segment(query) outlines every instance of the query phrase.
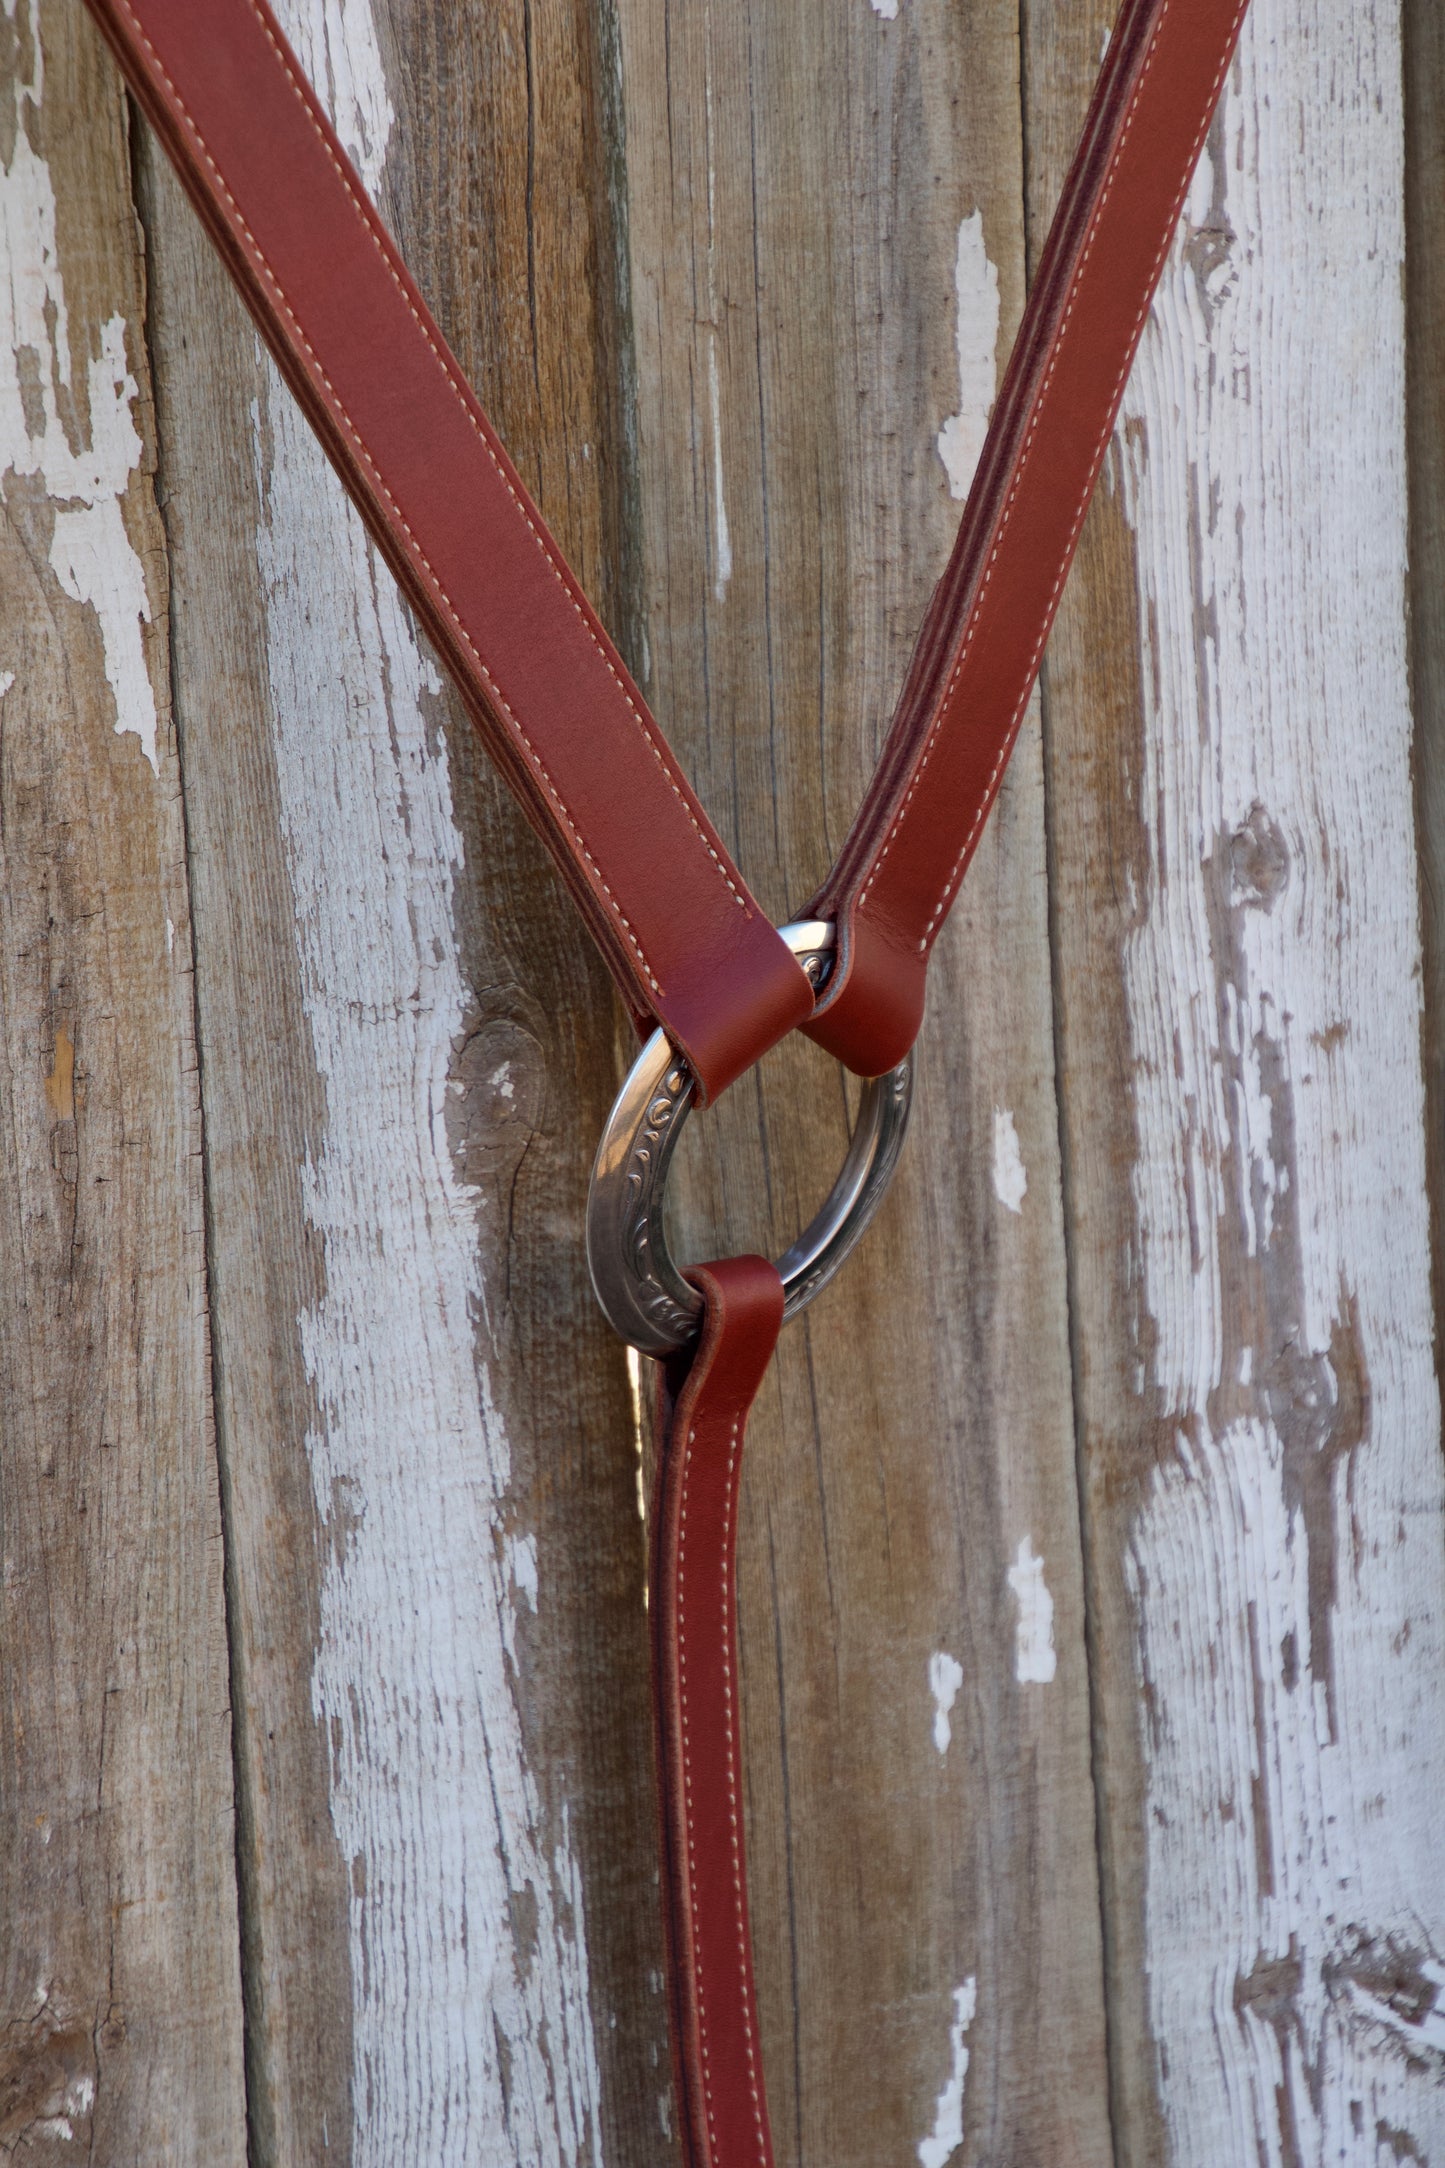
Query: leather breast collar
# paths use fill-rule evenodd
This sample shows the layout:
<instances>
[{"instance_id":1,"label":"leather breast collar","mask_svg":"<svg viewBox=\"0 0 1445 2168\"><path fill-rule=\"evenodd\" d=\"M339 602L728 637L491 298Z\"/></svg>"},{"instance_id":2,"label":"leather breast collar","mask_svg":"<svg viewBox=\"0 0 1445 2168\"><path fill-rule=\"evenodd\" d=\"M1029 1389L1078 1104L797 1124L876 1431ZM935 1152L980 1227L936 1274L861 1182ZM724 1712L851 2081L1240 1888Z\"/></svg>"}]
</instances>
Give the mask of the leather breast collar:
<instances>
[{"instance_id":1,"label":"leather breast collar","mask_svg":"<svg viewBox=\"0 0 1445 2168\"><path fill-rule=\"evenodd\" d=\"M87 0L285 376L512 789L551 852L639 1027L664 1034L637 1065L599 1153L590 1241L603 1306L660 1364L661 1450L651 1519L653 1684L674 2064L687 2168L770 2168L772 2153L754 2002L743 1846L734 1592L736 1509L745 1420L784 1317L780 1271L760 1258L737 1258L680 1276L664 1255L660 1183L686 1104L708 1102L798 1027L879 1088L828 1208L783 1261L791 1310L816 1292L862 1229L897 1156L930 954L992 805L1032 687L1148 308L1236 41L1247 0L1123 0L993 416L950 560L924 617L882 759L835 867L787 939L762 914L441 336L264 0Z\"/></svg>"}]
</instances>

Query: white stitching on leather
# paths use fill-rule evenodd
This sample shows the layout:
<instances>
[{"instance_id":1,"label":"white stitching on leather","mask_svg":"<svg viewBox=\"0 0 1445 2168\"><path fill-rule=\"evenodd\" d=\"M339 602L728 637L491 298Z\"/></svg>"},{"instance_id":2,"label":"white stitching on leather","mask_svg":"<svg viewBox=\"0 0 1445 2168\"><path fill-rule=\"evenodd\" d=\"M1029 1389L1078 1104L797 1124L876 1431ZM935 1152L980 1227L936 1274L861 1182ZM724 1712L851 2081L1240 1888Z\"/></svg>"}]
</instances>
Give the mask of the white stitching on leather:
<instances>
[{"instance_id":1,"label":"white stitching on leather","mask_svg":"<svg viewBox=\"0 0 1445 2168\"><path fill-rule=\"evenodd\" d=\"M769 2168L757 2050L744 1909L744 1888L736 1761L733 1744L733 1698L729 1655L733 1482L742 1416L733 1419L725 1474L723 1544L720 1576L728 1804L738 1956L738 1977L760 2168ZM711 2151L716 2160L717 2142L706 2020L703 1951L692 1894L698 1880L695 1851L686 1657L685 1574L689 1483L696 1430L689 1427L681 1476L677 1582L677 1622L683 1773L687 1820L689 1888L698 2011L698 2030Z\"/></svg>"},{"instance_id":2,"label":"white stitching on leather","mask_svg":"<svg viewBox=\"0 0 1445 2168\"><path fill-rule=\"evenodd\" d=\"M313 105L309 86L298 74L259 0L248 2L362 224L458 402L467 421L498 474L537 547L567 597L687 815L690 822L736 902L751 917L746 901L727 873L719 854L710 844L685 797L666 742L656 736L622 682L587 616L583 599L564 565L552 552L544 535L530 518L469 399L468 392L409 293L369 203L358 194L352 177L339 159Z\"/></svg>"},{"instance_id":3,"label":"white stitching on leather","mask_svg":"<svg viewBox=\"0 0 1445 2168\"><path fill-rule=\"evenodd\" d=\"M729 1658L732 1543L733 1480L739 1446L740 1418L735 1418L731 1430L725 1484L723 1548L720 1570L720 1598L728 1778L728 1795L740 1993L743 2007L750 2087L760 2162L766 2164L767 2150L762 2108L761 2086L754 2034L754 2018L745 1911L745 1893L739 1813L740 1802L734 1746L734 1720L732 1668Z\"/></svg>"},{"instance_id":4,"label":"white stitching on leather","mask_svg":"<svg viewBox=\"0 0 1445 2168\"><path fill-rule=\"evenodd\" d=\"M727 873L720 856L708 841L682 790L680 776L672 764L667 743L654 734L641 711L629 695L587 615L583 599L565 564L554 555L546 538L528 514L470 400L467 387L451 367L450 360L409 293L370 204L357 191L353 178L339 159L314 106L310 86L296 72L272 22L258 0L248 1L329 161L344 186L347 196L460 406L467 421L503 483L542 556L557 579L670 784L693 827L738 905L751 917L745 899ZM129 0L121 1L130 13Z\"/></svg>"},{"instance_id":5,"label":"white stitching on leather","mask_svg":"<svg viewBox=\"0 0 1445 2168\"><path fill-rule=\"evenodd\" d=\"M1149 292L1132 325L1126 354L1111 391L1108 414L1093 453L1065 547L1063 567L1051 589L1039 635L1030 654L1023 690L1011 718L978 808L918 947L923 954L946 912L992 800L993 791L1014 744L1078 534L1092 494L1093 487L1162 261L1173 239L1177 221L1213 111L1214 101L1230 59L1227 54L1217 70L1209 94L1208 111L1191 147L1183 180L1171 208L1164 237L1151 268ZM860 905L872 887L903 824L946 717L946 711L976 631L1002 538L1029 461L1042 407L1056 370L1101 217L1128 139L1171 1L1164 0L1071 283L1065 308L1013 482L994 539L985 573L947 686L913 778L858 900ZM1229 32L1229 53L1248 1L1239 0Z\"/></svg>"},{"instance_id":6,"label":"white stitching on leather","mask_svg":"<svg viewBox=\"0 0 1445 2168\"><path fill-rule=\"evenodd\" d=\"M697 1880L692 1801L691 1753L687 1679L685 1582L688 1484L696 1432L690 1427L685 1448L680 1493L680 1518L677 1577L677 1627L679 1674L679 1703L682 1737L682 1765L688 1850L688 1881L698 2013L698 2033L702 2059L705 2097L711 2149L716 2154L716 2135L707 2034L704 2013L705 1994L702 1938L698 1928L691 1894Z\"/></svg>"},{"instance_id":7,"label":"white stitching on leather","mask_svg":"<svg viewBox=\"0 0 1445 2168\"><path fill-rule=\"evenodd\" d=\"M665 993L632 926L600 870L542 758L488 666L349 415L207 145L199 127L130 0L117 1L149 55L177 113L226 202L255 267L287 317L334 414L389 506L413 558L421 567L500 709L545 785L655 994ZM685 797L664 748L629 695L586 616L576 594L524 508L454 374L406 289L345 167L341 164L257 0L248 1L330 162L345 186L347 197L423 335L463 413L606 667L700 841L738 906L751 918L751 910L703 831Z\"/></svg>"}]
</instances>

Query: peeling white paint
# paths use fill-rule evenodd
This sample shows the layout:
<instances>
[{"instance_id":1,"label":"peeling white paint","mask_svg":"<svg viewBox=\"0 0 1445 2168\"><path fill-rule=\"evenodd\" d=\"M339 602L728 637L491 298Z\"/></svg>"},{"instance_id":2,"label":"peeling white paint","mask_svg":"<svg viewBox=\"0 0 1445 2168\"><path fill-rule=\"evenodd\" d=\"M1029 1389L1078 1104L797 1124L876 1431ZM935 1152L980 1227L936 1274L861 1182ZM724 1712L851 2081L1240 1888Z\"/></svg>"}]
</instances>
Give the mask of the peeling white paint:
<instances>
[{"instance_id":1,"label":"peeling white paint","mask_svg":"<svg viewBox=\"0 0 1445 2168\"><path fill-rule=\"evenodd\" d=\"M0 673L0 699L4 698L16 682L14 671L7 670Z\"/></svg>"},{"instance_id":2,"label":"peeling white paint","mask_svg":"<svg viewBox=\"0 0 1445 2168\"><path fill-rule=\"evenodd\" d=\"M525 1758L513 1660L522 1619L542 1602L535 1537L509 1534L510 1445L475 1350L489 1300L478 1259L479 1194L459 1180L445 1129L449 1062L468 1009L452 916L462 861L444 746L429 700L439 686L392 585L280 379L267 363L268 390L256 417L256 458L264 512L258 542L275 719L275 754L306 1016L327 1106L324 1131L302 1174L307 1214L324 1245L324 1292L298 1322L319 1418L306 1442L318 1511L328 1529L312 1702L332 1741L331 1815L351 1876L354 2156L359 2168L423 2159L437 2168L512 2158L563 2168L598 2158L598 2069L589 2008L584 1901L563 1806L559 1833ZM336 97L342 136L372 187L381 176L391 115L374 27L364 0L296 0L280 13L310 75Z\"/></svg>"},{"instance_id":3,"label":"peeling white paint","mask_svg":"<svg viewBox=\"0 0 1445 2168\"><path fill-rule=\"evenodd\" d=\"M1445 2158L1445 2056L1438 1984L1445 1932L1438 1803L1445 1794L1445 1496L1435 1375L1420 1043L1420 960L1406 642L1401 58L1398 7L1254 0L1212 146L1195 183L1127 393L1113 459L1137 566L1144 716L1125 972L1136 1134L1134 1276L1147 1317L1137 1389L1172 1418L1128 1545L1145 1763L1145 1975L1168 2154L1176 2168L1376 2160L1378 2128L1409 2134L1414 2158Z\"/></svg>"},{"instance_id":4,"label":"peeling white paint","mask_svg":"<svg viewBox=\"0 0 1445 2168\"><path fill-rule=\"evenodd\" d=\"M0 254L12 271L0 290L0 470L8 490L16 482L35 481L53 505L50 563L65 594L94 611L100 634L105 674L114 696L116 732L135 734L153 771L158 772L158 715L141 630L152 618L143 564L126 530L122 507L143 450L131 411L139 389L126 361L127 327L118 315L102 326L100 350L87 361L83 398L74 386L66 303L56 236L56 202L49 166L33 149L29 132L43 95L36 1L29 4L34 73L14 83L15 135L10 161L0 172ZM6 0L6 16L15 21L18 0Z\"/></svg>"},{"instance_id":5,"label":"peeling white paint","mask_svg":"<svg viewBox=\"0 0 1445 2168\"><path fill-rule=\"evenodd\" d=\"M869 0L875 13L880 19L888 21L897 20L899 8L899 0Z\"/></svg>"},{"instance_id":6,"label":"peeling white paint","mask_svg":"<svg viewBox=\"0 0 1445 2168\"><path fill-rule=\"evenodd\" d=\"M1056 1674L1057 1662L1053 1639L1054 1601L1044 1581L1043 1559L1033 1553L1030 1536L1022 1537L1015 1559L1007 1574L1007 1583L1017 1603L1015 1643L1015 1678L1022 1683L1051 1683Z\"/></svg>"},{"instance_id":7,"label":"peeling white paint","mask_svg":"<svg viewBox=\"0 0 1445 2168\"><path fill-rule=\"evenodd\" d=\"M1008 1109L995 1107L993 1122L993 1184L997 1198L1012 1214L1021 1214L1022 1201L1028 1185L1013 1113Z\"/></svg>"},{"instance_id":8,"label":"peeling white paint","mask_svg":"<svg viewBox=\"0 0 1445 2168\"><path fill-rule=\"evenodd\" d=\"M510 1573L513 1584L531 1612L536 1613L538 1596L538 1551L536 1535L529 1534L509 1539L507 1554Z\"/></svg>"},{"instance_id":9,"label":"peeling white paint","mask_svg":"<svg viewBox=\"0 0 1445 2168\"><path fill-rule=\"evenodd\" d=\"M929 1664L929 1684L934 1703L934 1712L932 1732L934 1745L940 1756L945 1755L951 1741L950 1713L962 1684L964 1675L961 1665L948 1652L940 1651L931 1656Z\"/></svg>"},{"instance_id":10,"label":"peeling white paint","mask_svg":"<svg viewBox=\"0 0 1445 2168\"><path fill-rule=\"evenodd\" d=\"M917 2144L917 2155L921 2168L942 2168L963 2142L963 2112L966 2077L970 2059L967 2036L977 2011L977 1985L975 1976L969 1976L954 1993L954 2020L950 2027L951 2073L937 2099L932 2133Z\"/></svg>"},{"instance_id":11,"label":"peeling white paint","mask_svg":"<svg viewBox=\"0 0 1445 2168\"><path fill-rule=\"evenodd\" d=\"M75 2138L74 2121L90 2114L97 2093L94 2080L86 2074L70 2078L65 2088L59 2111L52 2115L39 2117L19 2134L28 2141L48 2139L58 2143L73 2143Z\"/></svg>"},{"instance_id":12,"label":"peeling white paint","mask_svg":"<svg viewBox=\"0 0 1445 2168\"><path fill-rule=\"evenodd\" d=\"M946 471L951 497L965 499L981 452L996 391L996 362L1000 309L998 271L985 250L981 210L962 220L958 232L955 266L957 309L955 339L959 378L959 410L946 419L936 439L938 453Z\"/></svg>"},{"instance_id":13,"label":"peeling white paint","mask_svg":"<svg viewBox=\"0 0 1445 2168\"><path fill-rule=\"evenodd\" d=\"M173 954L175 937L175 926L168 914L165 920L167 955Z\"/></svg>"},{"instance_id":14,"label":"peeling white paint","mask_svg":"<svg viewBox=\"0 0 1445 2168\"><path fill-rule=\"evenodd\" d=\"M278 15L368 192L374 195L380 187L395 116L380 52L370 0L288 0Z\"/></svg>"},{"instance_id":15,"label":"peeling white paint","mask_svg":"<svg viewBox=\"0 0 1445 2168\"><path fill-rule=\"evenodd\" d=\"M732 555L726 507L722 456L721 416L716 333L710 330L708 346L708 376L713 459L714 557L714 595L719 602L723 601L732 572Z\"/></svg>"},{"instance_id":16,"label":"peeling white paint","mask_svg":"<svg viewBox=\"0 0 1445 2168\"><path fill-rule=\"evenodd\" d=\"M643 1358L637 1350L629 1347L624 1351L628 1381L635 1469L636 1500L639 1519L645 1528L648 1518L648 1504L645 1469L649 1441L651 1433L647 1407L648 1387L643 1380ZM644 1587L644 1602L648 1593Z\"/></svg>"}]
</instances>

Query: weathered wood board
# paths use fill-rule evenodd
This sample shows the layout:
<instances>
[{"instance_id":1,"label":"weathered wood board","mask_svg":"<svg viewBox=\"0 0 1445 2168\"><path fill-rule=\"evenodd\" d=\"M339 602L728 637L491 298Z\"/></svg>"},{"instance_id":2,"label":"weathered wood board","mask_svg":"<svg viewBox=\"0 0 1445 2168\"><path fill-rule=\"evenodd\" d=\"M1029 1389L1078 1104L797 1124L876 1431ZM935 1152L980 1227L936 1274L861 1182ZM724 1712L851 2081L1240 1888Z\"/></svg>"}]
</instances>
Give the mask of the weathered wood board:
<instances>
[{"instance_id":1,"label":"weathered wood board","mask_svg":"<svg viewBox=\"0 0 1445 2168\"><path fill-rule=\"evenodd\" d=\"M865 1252L786 1339L757 1409L744 1482L740 1611L760 2009L779 2168L1301 2164L1445 2159L1445 1519L1426 1186L1426 1083L1441 1104L1439 667L1440 261L1430 215L1445 68L1435 17L1407 12L1408 167L1398 0L1258 0L1147 336L1029 729L937 960L906 1164ZM225 282L73 0L6 0L0 174L12 325L0 678L5 1236L24 1299L0 1327L7 1913L0 2144L72 2159L582 2167L675 2158L648 1770L640 1386L591 1308L579 1242L587 1163L626 1045L603 974ZM1101 0L738 0L283 0L280 14L477 388L765 903L796 912L843 838L950 536L1112 10ZM676 1224L693 1255L784 1244L831 1178L849 1101L821 1055L789 1046L688 1136ZM1411 208L1409 462L1403 247Z\"/></svg>"},{"instance_id":2,"label":"weathered wood board","mask_svg":"<svg viewBox=\"0 0 1445 2168\"><path fill-rule=\"evenodd\" d=\"M1445 1779L1445 1480L1434 1357L1421 1065L1421 970L1407 671L1401 58L1399 10L1256 0L1129 385L1109 467L1045 672L1068 1209L1092 1607L1117 2136L1124 2161L1189 2164L1440 2158L1445 2147L1445 1889L1439 1804ZM1038 230L1099 49L1081 12L1036 9L1028 28Z\"/></svg>"},{"instance_id":3,"label":"weathered wood board","mask_svg":"<svg viewBox=\"0 0 1445 2168\"><path fill-rule=\"evenodd\" d=\"M184 833L167 666L168 566L154 497L143 270L131 198L125 98L90 26L72 7L11 0L0 22L0 727L0 1409L0 1919L0 2153L59 2162L243 2161L245 2149L226 1635L210 1384L201 1151Z\"/></svg>"},{"instance_id":4,"label":"weathered wood board","mask_svg":"<svg viewBox=\"0 0 1445 2168\"><path fill-rule=\"evenodd\" d=\"M788 2161L1102 2161L1108 2157L1101 1982L1052 1055L1039 750L1029 734L969 893L938 958L908 1161L866 1254L787 1335L752 1425L741 1515L740 1591L751 1845L765 2058L780 2156ZM1024 288L1017 27L996 7L919 4L893 18L828 1L675 9L620 5L648 693L759 893L781 919L802 906L840 843L877 753L923 607L944 562ZM843 1095L826 1061L799 1047L723 1102L682 1204L692 1254L787 1245L842 1156Z\"/></svg>"},{"instance_id":5,"label":"weathered wood board","mask_svg":"<svg viewBox=\"0 0 1445 2168\"><path fill-rule=\"evenodd\" d=\"M1445 225L1439 214L1445 195L1445 13L1423 0L1405 0L1403 14L1406 174L1406 363L1410 657L1425 989L1426 1144L1437 1321L1445 1282L1445 992ZM1437 1372L1442 1356L1437 1325Z\"/></svg>"},{"instance_id":6,"label":"weathered wood board","mask_svg":"<svg viewBox=\"0 0 1445 2168\"><path fill-rule=\"evenodd\" d=\"M151 161L145 198L154 265L162 475L177 591L176 684L195 868L222 1455L232 1513L238 1665L247 1682L237 1726L254 2146L265 2161L580 2162L618 2157L656 2122L666 2060L649 1810L642 1541L625 1364L591 1305L578 1238L588 1159L610 1095L615 1031L609 994L537 851L499 792L324 462L229 294L169 174ZM594 290L589 235L554 214L529 252L525 171L530 68L544 67L563 153L538 191L537 216L600 190L584 130L595 60L564 11L531 18L474 10L470 67L456 19L354 7L281 13L367 182L380 191L459 348L585 576L605 593L606 338L577 335L578 297ZM482 281L471 258L475 230L489 234L502 270ZM442 83L436 39L451 52L445 126L429 108Z\"/></svg>"}]
</instances>

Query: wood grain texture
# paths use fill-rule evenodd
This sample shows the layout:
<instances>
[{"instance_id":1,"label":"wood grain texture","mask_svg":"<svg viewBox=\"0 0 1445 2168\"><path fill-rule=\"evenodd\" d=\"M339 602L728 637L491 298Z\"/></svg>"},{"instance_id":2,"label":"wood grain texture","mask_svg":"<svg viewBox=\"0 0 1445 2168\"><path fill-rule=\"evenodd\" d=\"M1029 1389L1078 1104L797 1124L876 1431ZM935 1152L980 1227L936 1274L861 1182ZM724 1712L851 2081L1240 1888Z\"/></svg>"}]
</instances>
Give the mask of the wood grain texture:
<instances>
[{"instance_id":1,"label":"wood grain texture","mask_svg":"<svg viewBox=\"0 0 1445 2168\"><path fill-rule=\"evenodd\" d=\"M1409 495L1409 577L1411 690L1415 721L1415 769L1425 987L1425 1058L1427 1155L1437 1320L1445 1284L1445 228L1439 212L1445 197L1445 14L1432 6L1406 0L1402 13L1404 63L1406 174L1406 382ZM1437 1330L1437 1371L1445 1359Z\"/></svg>"},{"instance_id":2,"label":"wood grain texture","mask_svg":"<svg viewBox=\"0 0 1445 2168\"><path fill-rule=\"evenodd\" d=\"M749 1841L765 2064L781 2162L1103 2162L1108 2150L1083 1636L1052 1071L1038 740L1030 733L936 968L915 1121L897 1191L854 1266L787 1335L753 1417L739 1534ZM996 330L1010 336L1022 302L1018 48L1008 10L917 4L886 21L862 5L651 5L620 6L648 695L758 893L780 917L805 900L852 817L958 514L953 490L977 445L994 387ZM678 1221L692 1256L785 1245L831 1179L846 1130L839 1074L811 1048L786 1048L689 1134Z\"/></svg>"},{"instance_id":3,"label":"wood grain texture","mask_svg":"<svg viewBox=\"0 0 1445 2168\"><path fill-rule=\"evenodd\" d=\"M168 175L152 165L146 198L156 272L163 467L177 591L177 687L196 884L220 1411L244 1700L239 1738L254 2154L258 2161L593 2162L655 2153L668 2106L649 1770L642 1534L625 1366L586 1289L580 1230L587 1164L612 1086L615 1020L604 980L535 845L498 789L336 486L230 300ZM602 63L570 9L380 10L285 9L286 26L569 553L596 592L616 585L617 402L599 374L609 341Z\"/></svg>"},{"instance_id":4,"label":"wood grain texture","mask_svg":"<svg viewBox=\"0 0 1445 2168\"><path fill-rule=\"evenodd\" d=\"M142 263L131 205L124 97L80 11L13 1L0 14L0 474L0 1279L0 1547L0 1802L0 2151L29 2160L241 2163L244 2137L227 1667L209 1364L189 908L166 650L167 576L155 499Z\"/></svg>"},{"instance_id":5,"label":"wood grain texture","mask_svg":"<svg viewBox=\"0 0 1445 2168\"><path fill-rule=\"evenodd\" d=\"M1046 675L1055 929L1078 1390L1083 1429L1118 2142L1126 2162L1312 2164L1436 2158L1445 2144L1445 1930L1437 1808L1445 1767L1445 1486L1432 1347L1406 633L1400 12L1256 0L1133 376ZM1102 20L1033 8L1027 35L1036 240L1098 57Z\"/></svg>"}]
</instances>

